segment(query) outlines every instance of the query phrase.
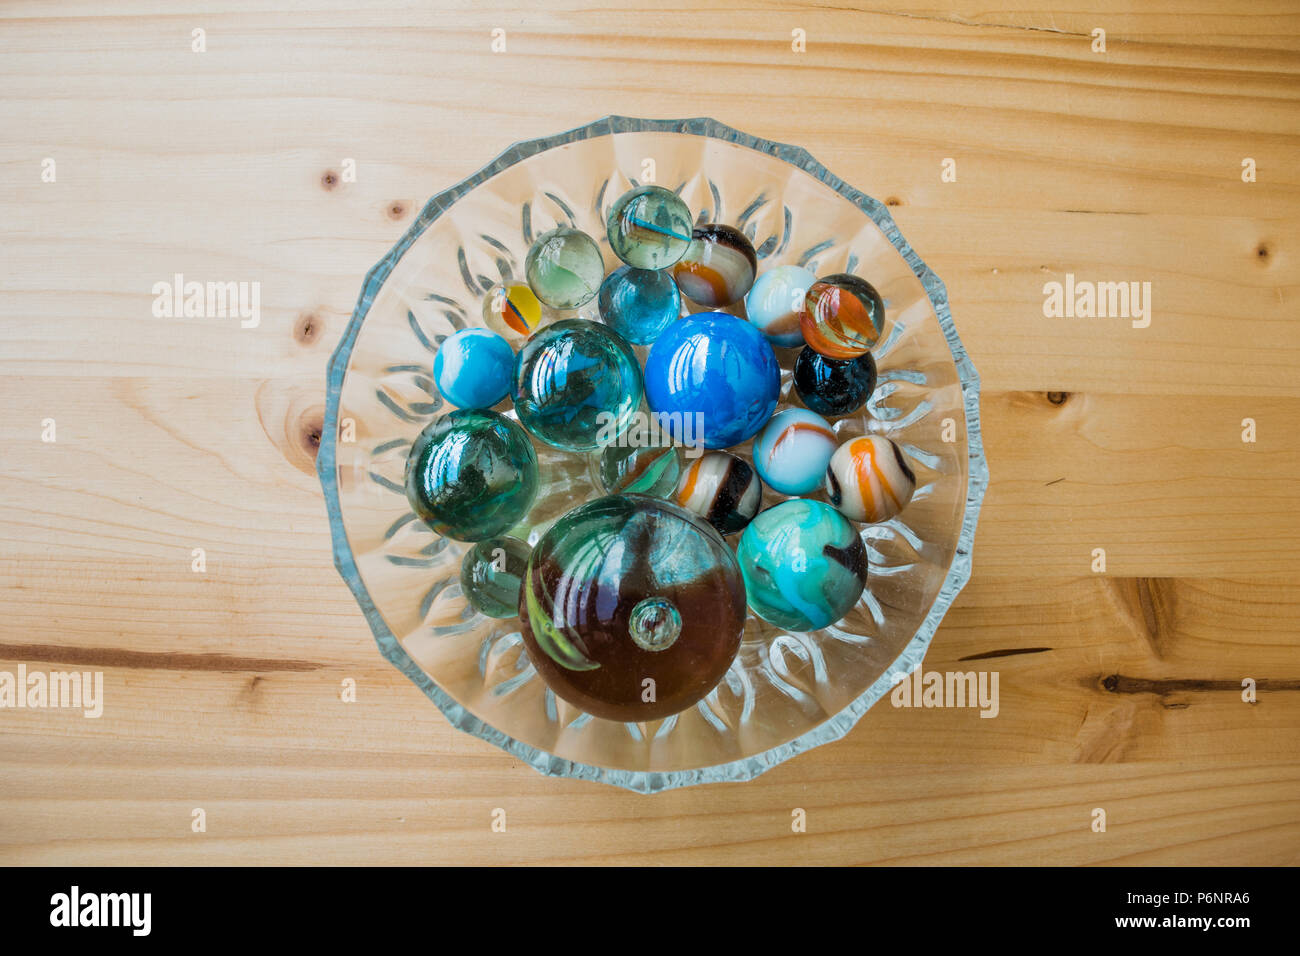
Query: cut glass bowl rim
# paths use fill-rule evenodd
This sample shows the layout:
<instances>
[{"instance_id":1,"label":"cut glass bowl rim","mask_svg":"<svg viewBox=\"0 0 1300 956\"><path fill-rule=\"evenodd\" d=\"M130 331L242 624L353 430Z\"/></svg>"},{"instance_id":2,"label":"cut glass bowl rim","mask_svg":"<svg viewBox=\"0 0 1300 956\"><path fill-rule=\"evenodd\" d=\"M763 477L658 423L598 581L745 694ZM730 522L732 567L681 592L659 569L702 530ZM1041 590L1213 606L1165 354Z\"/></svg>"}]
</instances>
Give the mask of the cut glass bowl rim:
<instances>
[{"instance_id":1,"label":"cut glass bowl rim","mask_svg":"<svg viewBox=\"0 0 1300 956\"><path fill-rule=\"evenodd\" d=\"M974 534L989 475L980 432L979 400L980 380L954 326L945 285L905 241L886 206L838 178L802 148L749 135L710 118L652 119L610 116L556 135L515 143L475 173L430 199L414 222L390 251L368 272L348 326L329 361L325 421L316 466L327 504L335 565L360 605L382 654L432 700L455 728L490 742L544 774L602 782L642 793L660 792L694 784L747 781L801 753L844 737L873 704L919 665L948 608L970 578ZM336 463L339 409L343 383L354 344L376 295L397 262L425 230L459 199L509 166L554 147L606 135L647 132L691 135L713 138L759 151L803 170L854 204L873 220L906 261L925 289L948 343L960 380L966 422L969 470L962 526L952 563L932 607L903 651L875 682L836 715L794 739L755 755L718 765L679 771L641 771L595 766L561 758L513 738L475 716L442 690L410 657L385 622L361 578L345 530L339 496Z\"/></svg>"}]
</instances>

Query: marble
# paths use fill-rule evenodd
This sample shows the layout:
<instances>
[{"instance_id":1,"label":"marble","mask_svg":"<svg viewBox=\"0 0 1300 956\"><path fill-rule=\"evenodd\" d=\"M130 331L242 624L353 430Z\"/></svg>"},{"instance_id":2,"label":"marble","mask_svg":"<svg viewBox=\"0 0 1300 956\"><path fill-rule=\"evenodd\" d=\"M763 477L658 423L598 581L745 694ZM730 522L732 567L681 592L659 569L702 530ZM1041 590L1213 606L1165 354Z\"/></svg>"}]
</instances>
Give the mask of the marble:
<instances>
[{"instance_id":1,"label":"marble","mask_svg":"<svg viewBox=\"0 0 1300 956\"><path fill-rule=\"evenodd\" d=\"M806 310L807 292L816 282L816 276L808 269L795 265L782 265L767 270L759 275L745 298L746 316L769 340L774 346L789 348L803 346L805 341L800 322Z\"/></svg>"},{"instance_id":2,"label":"marble","mask_svg":"<svg viewBox=\"0 0 1300 956\"><path fill-rule=\"evenodd\" d=\"M753 464L764 482L778 492L788 495L803 495L814 491L822 485L828 464L837 447L837 438L826 419L806 409L788 408L774 415L761 431L753 446Z\"/></svg>"},{"instance_id":3,"label":"marble","mask_svg":"<svg viewBox=\"0 0 1300 956\"><path fill-rule=\"evenodd\" d=\"M598 486L606 493L641 493L658 497L668 497L677 486L682 469L682 453L679 447L668 444L626 445L618 444L607 447L599 454L596 473Z\"/></svg>"},{"instance_id":4,"label":"marble","mask_svg":"<svg viewBox=\"0 0 1300 956\"><path fill-rule=\"evenodd\" d=\"M512 336L528 336L545 321L542 305L528 285L519 282L496 286L484 297L482 311L484 323L490 329L508 338Z\"/></svg>"},{"instance_id":5,"label":"marble","mask_svg":"<svg viewBox=\"0 0 1300 956\"><path fill-rule=\"evenodd\" d=\"M540 235L527 252L525 270L529 287L540 301L556 309L569 310L578 308L595 298L605 274L603 258L596 241L585 233L572 227L562 226Z\"/></svg>"},{"instance_id":6,"label":"marble","mask_svg":"<svg viewBox=\"0 0 1300 956\"><path fill-rule=\"evenodd\" d=\"M681 298L676 284L667 272L637 269L625 265L616 269L605 278L599 290L598 306L602 320L633 345L645 345L654 342L667 326L678 319L681 313Z\"/></svg>"},{"instance_id":7,"label":"marble","mask_svg":"<svg viewBox=\"0 0 1300 956\"><path fill-rule=\"evenodd\" d=\"M808 291L805 311L801 318L801 328L807 345L826 357L836 359L852 359L868 352L878 341L883 331L885 318L885 307L880 295L870 283L854 275L837 274L818 279Z\"/></svg>"},{"instance_id":8,"label":"marble","mask_svg":"<svg viewBox=\"0 0 1300 956\"><path fill-rule=\"evenodd\" d=\"M868 561L865 547L850 522L831 506L816 500L792 498L762 512L743 531L736 554L745 581L748 606L757 616L779 627L800 633L816 630L838 623L857 603L868 580Z\"/></svg>"},{"instance_id":9,"label":"marble","mask_svg":"<svg viewBox=\"0 0 1300 956\"><path fill-rule=\"evenodd\" d=\"M757 268L757 256L748 238L736 228L719 224L707 224L693 230L691 243L684 255L672 266L672 276L683 295L701 305L716 309L740 301L754 284Z\"/></svg>"},{"instance_id":10,"label":"marble","mask_svg":"<svg viewBox=\"0 0 1300 956\"><path fill-rule=\"evenodd\" d=\"M538 468L536 454L527 434L516 422L495 412L479 409L459 409L442 416L425 427L414 441L406 462L405 487L408 500L418 518L440 535L462 541L475 542L496 536L522 521L530 509L538 488Z\"/></svg>"},{"instance_id":11,"label":"marble","mask_svg":"<svg viewBox=\"0 0 1300 956\"><path fill-rule=\"evenodd\" d=\"M853 359L841 360L827 358L810 347L805 347L799 353L793 367L792 380L795 391L806 407L822 416L839 417L849 415L861 408L869 399L875 388L877 377L875 360L870 352Z\"/></svg>"},{"instance_id":12,"label":"marble","mask_svg":"<svg viewBox=\"0 0 1300 956\"><path fill-rule=\"evenodd\" d=\"M581 319L567 319L547 325L525 342L515 358L512 395L520 423L534 436L549 445L566 451L590 452L615 442L632 423L643 393L641 369L631 347L620 336L605 325Z\"/></svg>"},{"instance_id":13,"label":"marble","mask_svg":"<svg viewBox=\"0 0 1300 956\"><path fill-rule=\"evenodd\" d=\"M538 542L530 558L520 600L521 630L529 658L548 687L560 698L600 718L628 722L662 719L692 706L708 694L724 676L738 652L745 623L745 587L735 557L717 532L692 514L663 499L635 494L608 496L578 507L557 521Z\"/></svg>"},{"instance_id":14,"label":"marble","mask_svg":"<svg viewBox=\"0 0 1300 956\"><path fill-rule=\"evenodd\" d=\"M884 436L868 435L847 440L834 452L825 475L825 487L829 501L847 517L857 522L876 523L888 520L901 512L912 499L917 485L916 477L899 445Z\"/></svg>"},{"instance_id":15,"label":"marble","mask_svg":"<svg viewBox=\"0 0 1300 956\"><path fill-rule=\"evenodd\" d=\"M728 452L707 452L688 464L678 480L674 494L677 504L703 518L721 534L727 535L742 531L757 513L762 501L763 483L753 468L744 460Z\"/></svg>"},{"instance_id":16,"label":"marble","mask_svg":"<svg viewBox=\"0 0 1300 956\"><path fill-rule=\"evenodd\" d=\"M476 543L466 554L463 560L460 577L461 589L471 607L486 616L499 619L517 618L522 583L531 549L525 542L516 537L499 536Z\"/></svg>"},{"instance_id":17,"label":"marble","mask_svg":"<svg viewBox=\"0 0 1300 956\"><path fill-rule=\"evenodd\" d=\"M434 358L432 369L434 380L440 394L453 405L462 408L489 408L504 400L510 391L515 353L502 336L488 329L469 328L458 331L444 340Z\"/></svg>"},{"instance_id":18,"label":"marble","mask_svg":"<svg viewBox=\"0 0 1300 956\"><path fill-rule=\"evenodd\" d=\"M780 391L780 367L768 341L752 324L725 313L711 312L686 317L672 324L651 347L645 363L646 397L651 410L666 417L671 435L681 442L714 450L742 443L760 430L775 410Z\"/></svg>"},{"instance_id":19,"label":"marble","mask_svg":"<svg viewBox=\"0 0 1300 956\"><path fill-rule=\"evenodd\" d=\"M612 250L625 263L637 269L658 270L671 266L681 258L691 243L693 219L689 208L675 193L660 186L646 185L627 191L613 204L607 218L607 234Z\"/></svg>"}]
</instances>

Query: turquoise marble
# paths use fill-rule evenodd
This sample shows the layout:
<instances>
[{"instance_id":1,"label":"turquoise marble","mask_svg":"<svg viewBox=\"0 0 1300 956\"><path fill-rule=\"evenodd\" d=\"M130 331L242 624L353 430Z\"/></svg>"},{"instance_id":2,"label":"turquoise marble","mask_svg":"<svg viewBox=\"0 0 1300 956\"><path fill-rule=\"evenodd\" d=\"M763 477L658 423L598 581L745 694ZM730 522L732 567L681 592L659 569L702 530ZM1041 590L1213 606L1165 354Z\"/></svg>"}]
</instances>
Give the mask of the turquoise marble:
<instances>
[{"instance_id":1,"label":"turquoise marble","mask_svg":"<svg viewBox=\"0 0 1300 956\"><path fill-rule=\"evenodd\" d=\"M612 249L621 260L634 268L655 270L668 268L682 258L692 241L693 222L690 210L682 199L670 190L654 185L636 187L622 195L612 206L607 219L607 234Z\"/></svg>"},{"instance_id":2,"label":"turquoise marble","mask_svg":"<svg viewBox=\"0 0 1300 956\"><path fill-rule=\"evenodd\" d=\"M569 310L579 308L596 296L605 273L603 257L594 239L582 231L566 226L561 226L539 236L527 252L525 263L525 272L529 287L540 301L556 309Z\"/></svg>"},{"instance_id":3,"label":"turquoise marble","mask_svg":"<svg viewBox=\"0 0 1300 956\"><path fill-rule=\"evenodd\" d=\"M816 630L837 623L856 605L867 582L868 565L865 547L851 524L838 511L823 502L806 499L789 499L757 515L741 535L737 555L746 586L748 607L757 615L772 624L797 632Z\"/></svg>"},{"instance_id":4,"label":"turquoise marble","mask_svg":"<svg viewBox=\"0 0 1300 956\"><path fill-rule=\"evenodd\" d=\"M443 397L458 408L489 408L500 402L509 394L513 370L514 352L502 336L488 329L468 328L455 333L443 341L434 359L432 369L436 386Z\"/></svg>"},{"instance_id":5,"label":"turquoise marble","mask_svg":"<svg viewBox=\"0 0 1300 956\"><path fill-rule=\"evenodd\" d=\"M538 482L537 456L526 433L516 422L489 410L462 409L448 413L427 425L415 439L407 459L404 485L409 503L417 516L437 533L457 540L475 542L498 535L523 520L535 498Z\"/></svg>"},{"instance_id":6,"label":"turquoise marble","mask_svg":"<svg viewBox=\"0 0 1300 956\"><path fill-rule=\"evenodd\" d=\"M564 451L591 452L615 442L632 424L643 393L641 370L632 348L615 332L605 325L581 319L570 319L553 323L535 332L516 355L512 396L520 423L539 440Z\"/></svg>"},{"instance_id":7,"label":"turquoise marble","mask_svg":"<svg viewBox=\"0 0 1300 956\"><path fill-rule=\"evenodd\" d=\"M601 319L633 345L644 345L653 342L665 328L678 319L681 313L681 298L677 285L667 272L638 269L624 265L610 273L600 287L598 303Z\"/></svg>"},{"instance_id":8,"label":"turquoise marble","mask_svg":"<svg viewBox=\"0 0 1300 956\"><path fill-rule=\"evenodd\" d=\"M531 549L525 542L516 537L502 536L478 542L466 553L459 578L462 590L470 606L488 617L504 619L517 617L522 583Z\"/></svg>"}]
</instances>

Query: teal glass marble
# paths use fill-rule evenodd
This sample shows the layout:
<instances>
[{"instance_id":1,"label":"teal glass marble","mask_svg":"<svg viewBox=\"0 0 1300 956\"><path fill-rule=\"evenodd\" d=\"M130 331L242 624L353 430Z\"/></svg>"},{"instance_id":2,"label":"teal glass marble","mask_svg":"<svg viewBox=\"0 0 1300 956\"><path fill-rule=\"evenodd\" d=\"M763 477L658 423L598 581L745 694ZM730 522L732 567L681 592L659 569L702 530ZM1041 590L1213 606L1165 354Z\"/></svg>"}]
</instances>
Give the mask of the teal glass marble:
<instances>
[{"instance_id":1,"label":"teal glass marble","mask_svg":"<svg viewBox=\"0 0 1300 956\"><path fill-rule=\"evenodd\" d=\"M681 311L681 298L677 285L667 272L638 269L624 265L610 273L600 287L598 305L602 320L631 344L644 345L653 342L668 325L679 318Z\"/></svg>"},{"instance_id":2,"label":"teal glass marble","mask_svg":"<svg viewBox=\"0 0 1300 956\"><path fill-rule=\"evenodd\" d=\"M435 383L441 395L458 408L491 408L509 395L514 359L513 351L502 336L491 330L479 328L467 328L454 333L443 342L434 358L432 369Z\"/></svg>"},{"instance_id":3,"label":"teal glass marble","mask_svg":"<svg viewBox=\"0 0 1300 956\"><path fill-rule=\"evenodd\" d=\"M651 270L663 269L673 265L684 255L692 240L693 221L691 213L683 200L670 190L655 185L647 185L627 191L612 206L607 219L607 234L612 249L623 262L635 268Z\"/></svg>"},{"instance_id":4,"label":"teal glass marble","mask_svg":"<svg viewBox=\"0 0 1300 956\"><path fill-rule=\"evenodd\" d=\"M819 501L799 498L787 500L757 515L741 535L737 555L746 585L748 606L760 617L773 624L797 632L813 631L837 623L856 605L867 583L868 565L866 549L850 522L831 506Z\"/></svg>"},{"instance_id":5,"label":"teal glass marble","mask_svg":"<svg viewBox=\"0 0 1300 956\"><path fill-rule=\"evenodd\" d=\"M664 444L631 445L617 444L605 448L600 454L597 466L597 481L603 491L610 494L623 493L641 493L658 497L667 497L675 491L682 468L682 453L679 447Z\"/></svg>"},{"instance_id":6,"label":"teal glass marble","mask_svg":"<svg viewBox=\"0 0 1300 956\"><path fill-rule=\"evenodd\" d=\"M462 591L470 605L476 610L489 617L503 619L514 618L518 614L520 591L531 549L523 540L509 536L501 536L478 542L466 554L463 560L460 578Z\"/></svg>"},{"instance_id":7,"label":"teal glass marble","mask_svg":"<svg viewBox=\"0 0 1300 956\"><path fill-rule=\"evenodd\" d=\"M720 682L737 654L745 624L745 586L734 555L714 529L684 509L658 498L634 494L603 497L570 511L541 537L530 557L520 600L521 631L531 663L556 695L598 717L627 722L661 719L696 704Z\"/></svg>"},{"instance_id":8,"label":"teal glass marble","mask_svg":"<svg viewBox=\"0 0 1300 956\"><path fill-rule=\"evenodd\" d=\"M538 483L537 456L526 433L517 423L497 413L479 409L463 409L448 413L425 427L413 443L406 463L405 488L409 503L417 516L437 533L457 540L475 542L498 535L523 520L534 500Z\"/></svg>"},{"instance_id":9,"label":"teal glass marble","mask_svg":"<svg viewBox=\"0 0 1300 956\"><path fill-rule=\"evenodd\" d=\"M596 296L605 273L603 257L594 239L578 229L561 226L539 236L528 250L525 262L525 273L529 287L540 301L556 309L569 310L579 308Z\"/></svg>"},{"instance_id":10,"label":"teal glass marble","mask_svg":"<svg viewBox=\"0 0 1300 956\"><path fill-rule=\"evenodd\" d=\"M615 332L602 324L580 319L556 321L533 334L516 355L512 396L520 423L539 440L562 450L586 453L613 443L627 430L634 418L643 393L641 369L631 347Z\"/></svg>"}]
</instances>

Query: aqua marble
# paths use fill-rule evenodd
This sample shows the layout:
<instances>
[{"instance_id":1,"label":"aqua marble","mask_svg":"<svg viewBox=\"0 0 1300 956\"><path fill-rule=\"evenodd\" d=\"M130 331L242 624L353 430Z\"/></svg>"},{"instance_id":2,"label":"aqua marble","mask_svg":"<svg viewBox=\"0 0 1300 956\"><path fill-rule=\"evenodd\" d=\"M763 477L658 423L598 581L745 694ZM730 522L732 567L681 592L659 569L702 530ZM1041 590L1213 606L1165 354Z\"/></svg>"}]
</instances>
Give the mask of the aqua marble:
<instances>
[{"instance_id":1,"label":"aqua marble","mask_svg":"<svg viewBox=\"0 0 1300 956\"><path fill-rule=\"evenodd\" d=\"M605 273L603 257L594 239L582 231L566 226L561 226L539 236L527 252L525 263L525 272L529 286L540 301L554 308L568 310L579 308L596 296Z\"/></svg>"},{"instance_id":2,"label":"aqua marble","mask_svg":"<svg viewBox=\"0 0 1300 956\"><path fill-rule=\"evenodd\" d=\"M678 319L681 313L681 298L676 284L667 272L638 269L624 265L610 273L601 284L598 301L601 319L631 344L644 345L653 342L667 326Z\"/></svg>"},{"instance_id":3,"label":"aqua marble","mask_svg":"<svg viewBox=\"0 0 1300 956\"><path fill-rule=\"evenodd\" d=\"M791 348L805 345L800 322L806 309L806 299L808 291L816 281L815 275L807 269L796 265L782 265L767 270L759 275L745 298L746 316L775 346Z\"/></svg>"},{"instance_id":4,"label":"aqua marble","mask_svg":"<svg viewBox=\"0 0 1300 956\"><path fill-rule=\"evenodd\" d=\"M611 207L607 220L607 234L612 249L621 260L634 268L655 270L669 267L681 258L691 243L693 222L690 210L676 194L660 186L648 185L635 188L623 194Z\"/></svg>"},{"instance_id":5,"label":"aqua marble","mask_svg":"<svg viewBox=\"0 0 1300 956\"><path fill-rule=\"evenodd\" d=\"M837 437L826 420L811 411L799 408L787 408L773 416L760 432L753 445L753 463L763 481L775 490L785 495L803 495L816 490L823 482L828 464L837 447Z\"/></svg>"},{"instance_id":6,"label":"aqua marble","mask_svg":"<svg viewBox=\"0 0 1300 956\"><path fill-rule=\"evenodd\" d=\"M463 559L460 577L462 591L472 608L489 617L501 619L513 618L518 615L520 592L531 548L517 537L501 536L478 542L468 551Z\"/></svg>"},{"instance_id":7,"label":"aqua marble","mask_svg":"<svg viewBox=\"0 0 1300 956\"><path fill-rule=\"evenodd\" d=\"M619 443L606 448L599 454L596 471L597 483L603 491L610 494L621 493L641 493L665 498L675 490L681 471L682 452L678 446L663 444L630 445Z\"/></svg>"},{"instance_id":8,"label":"aqua marble","mask_svg":"<svg viewBox=\"0 0 1300 956\"><path fill-rule=\"evenodd\" d=\"M736 554L745 580L748 605L755 614L774 625L798 632L816 630L839 622L857 603L867 582L868 566L866 549L852 525L835 509L819 500L790 499L758 514L742 533Z\"/></svg>"},{"instance_id":9,"label":"aqua marble","mask_svg":"<svg viewBox=\"0 0 1300 956\"><path fill-rule=\"evenodd\" d=\"M605 497L582 505L562 517L540 538L529 560L520 602L521 631L531 663L555 695L596 716L624 722L658 720L694 705L717 685L736 656L745 624L745 588L735 557L718 532L692 514L663 499L631 494Z\"/></svg>"},{"instance_id":10,"label":"aqua marble","mask_svg":"<svg viewBox=\"0 0 1300 956\"><path fill-rule=\"evenodd\" d=\"M792 380L796 393L809 409L822 415L835 417L849 415L863 406L874 391L877 379L877 370L874 358L869 352L853 359L842 360L827 358L810 347L805 347L799 353L793 367Z\"/></svg>"},{"instance_id":11,"label":"aqua marble","mask_svg":"<svg viewBox=\"0 0 1300 956\"><path fill-rule=\"evenodd\" d=\"M753 325L726 313L710 312L686 317L668 327L651 348L645 364L646 396L651 409L666 418L668 430L678 441L711 449L731 447L744 441L758 432L774 412L780 393L780 367L769 343Z\"/></svg>"},{"instance_id":12,"label":"aqua marble","mask_svg":"<svg viewBox=\"0 0 1300 956\"><path fill-rule=\"evenodd\" d=\"M418 434L408 455L405 473L405 491L414 513L436 533L461 541L478 541L501 534L525 518L536 495L538 480L537 456L526 433L516 422L490 410L463 409L451 412L433 421Z\"/></svg>"},{"instance_id":13,"label":"aqua marble","mask_svg":"<svg viewBox=\"0 0 1300 956\"><path fill-rule=\"evenodd\" d=\"M513 370L514 352L502 336L487 329L469 328L458 331L444 340L434 358L432 369L435 383L441 395L458 408L489 408L500 402L509 394Z\"/></svg>"},{"instance_id":14,"label":"aqua marble","mask_svg":"<svg viewBox=\"0 0 1300 956\"><path fill-rule=\"evenodd\" d=\"M643 393L642 377L638 361L630 346L608 326L582 319L568 319L545 326L524 343L515 359L512 396L520 423L534 436L552 446L566 451L589 452L613 443L632 423Z\"/></svg>"}]
</instances>

